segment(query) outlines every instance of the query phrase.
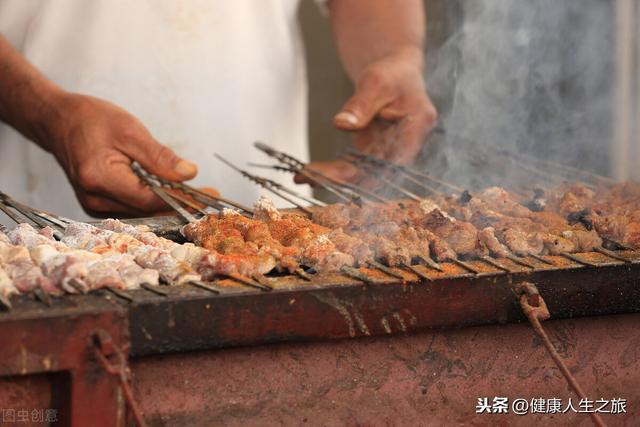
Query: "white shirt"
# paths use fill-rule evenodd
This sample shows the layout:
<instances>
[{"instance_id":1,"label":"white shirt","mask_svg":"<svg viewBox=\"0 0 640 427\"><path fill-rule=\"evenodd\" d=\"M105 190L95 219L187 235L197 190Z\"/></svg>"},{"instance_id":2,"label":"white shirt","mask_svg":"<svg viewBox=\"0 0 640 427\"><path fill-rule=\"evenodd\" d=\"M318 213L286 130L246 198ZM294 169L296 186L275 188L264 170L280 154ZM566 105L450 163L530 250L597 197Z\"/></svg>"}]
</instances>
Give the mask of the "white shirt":
<instances>
[{"instance_id":1,"label":"white shirt","mask_svg":"<svg viewBox=\"0 0 640 427\"><path fill-rule=\"evenodd\" d=\"M232 0L0 0L0 32L43 73L66 90L101 97L123 107L141 120L157 139L200 167L194 185L215 187L228 197L250 205L264 192L213 157L216 152L245 168L247 162L273 163L251 146L254 141L259 140L307 160L307 93L303 49L296 16L298 0ZM31 205L77 219L85 217L62 170L53 157L27 141L9 127L0 124L0 189ZM291 176L259 169L259 173L293 187Z\"/></svg>"}]
</instances>

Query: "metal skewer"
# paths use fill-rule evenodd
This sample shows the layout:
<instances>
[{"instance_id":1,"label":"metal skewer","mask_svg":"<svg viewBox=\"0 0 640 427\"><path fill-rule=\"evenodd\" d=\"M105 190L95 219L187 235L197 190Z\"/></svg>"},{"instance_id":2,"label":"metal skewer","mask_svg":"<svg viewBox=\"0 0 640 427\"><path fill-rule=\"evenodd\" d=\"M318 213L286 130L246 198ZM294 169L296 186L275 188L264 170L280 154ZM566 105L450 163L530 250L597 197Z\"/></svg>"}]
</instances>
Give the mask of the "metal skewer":
<instances>
[{"instance_id":1,"label":"metal skewer","mask_svg":"<svg viewBox=\"0 0 640 427\"><path fill-rule=\"evenodd\" d=\"M122 290L111 287L105 287L104 290L114 295L119 298L123 299L129 302L133 302L134 298L130 295Z\"/></svg>"},{"instance_id":2,"label":"metal skewer","mask_svg":"<svg viewBox=\"0 0 640 427\"><path fill-rule=\"evenodd\" d=\"M179 213L184 220L189 223L196 222L198 219L185 209L179 204L162 189L156 186L150 185L150 189L167 204L172 207L175 211Z\"/></svg>"},{"instance_id":3,"label":"metal skewer","mask_svg":"<svg viewBox=\"0 0 640 427\"><path fill-rule=\"evenodd\" d=\"M404 276L381 263L374 260L369 260L366 264L373 268L381 271L390 276L401 280L404 281L406 280Z\"/></svg>"},{"instance_id":4,"label":"metal skewer","mask_svg":"<svg viewBox=\"0 0 640 427\"><path fill-rule=\"evenodd\" d=\"M173 182L158 178L158 181L169 188L176 189L192 197L199 202L218 210L222 210L227 205L232 208L237 209L249 215L253 215L253 211L252 209L232 200L219 196L214 196L183 183Z\"/></svg>"},{"instance_id":5,"label":"metal skewer","mask_svg":"<svg viewBox=\"0 0 640 427\"><path fill-rule=\"evenodd\" d=\"M561 256L582 265L594 267L598 267L598 264L593 263L589 261L583 259L573 254L565 252L560 253Z\"/></svg>"},{"instance_id":6,"label":"metal skewer","mask_svg":"<svg viewBox=\"0 0 640 427\"><path fill-rule=\"evenodd\" d=\"M213 154L216 158L238 172L243 176L276 195L297 207L299 209L311 217L314 213L301 204L295 201L286 195L281 192L277 185L274 185L274 182L265 178L254 175L237 167L230 162L217 154Z\"/></svg>"},{"instance_id":7,"label":"metal skewer","mask_svg":"<svg viewBox=\"0 0 640 427\"><path fill-rule=\"evenodd\" d=\"M31 291L36 299L46 305L50 307L52 304L51 296L47 293L41 288L40 287L36 287Z\"/></svg>"},{"instance_id":8,"label":"metal skewer","mask_svg":"<svg viewBox=\"0 0 640 427\"><path fill-rule=\"evenodd\" d=\"M541 158L528 154L516 152L512 150L502 149L503 152L510 156L524 158L528 161L532 161L546 166L547 170L555 171L562 170L569 174L569 178L575 179L577 175L587 176L591 179L598 181L603 181L613 185L617 183L616 179L594 173L590 171L581 169L568 165Z\"/></svg>"},{"instance_id":9,"label":"metal skewer","mask_svg":"<svg viewBox=\"0 0 640 427\"><path fill-rule=\"evenodd\" d=\"M531 252L530 251L527 255L545 264L557 267L557 265L551 261L546 259L543 257L538 255Z\"/></svg>"},{"instance_id":10,"label":"metal skewer","mask_svg":"<svg viewBox=\"0 0 640 427\"><path fill-rule=\"evenodd\" d=\"M513 255L507 255L506 258L517 264L533 269L536 269L536 267L530 263L523 259Z\"/></svg>"},{"instance_id":11,"label":"metal skewer","mask_svg":"<svg viewBox=\"0 0 640 427\"><path fill-rule=\"evenodd\" d=\"M5 310L3 311L8 311L12 309L12 305L9 298L8 298L4 295L0 294L0 309Z\"/></svg>"},{"instance_id":12,"label":"metal skewer","mask_svg":"<svg viewBox=\"0 0 640 427\"><path fill-rule=\"evenodd\" d=\"M20 218L5 205L0 200L0 210L4 213L12 220L16 223L19 224L24 222L24 220Z\"/></svg>"},{"instance_id":13,"label":"metal skewer","mask_svg":"<svg viewBox=\"0 0 640 427\"><path fill-rule=\"evenodd\" d=\"M169 188L178 190L193 197L198 201L217 210L222 210L226 205L240 210L244 212L252 214L253 210L238 203L220 196L214 196L181 182L170 181L152 174L143 169L138 162L133 161L131 165L132 169L138 174L142 174L150 179L154 180L160 187L165 186Z\"/></svg>"},{"instance_id":14,"label":"metal skewer","mask_svg":"<svg viewBox=\"0 0 640 427\"><path fill-rule=\"evenodd\" d=\"M628 263L634 263L629 259L625 257L619 255L609 250L602 247L597 247L593 250L611 258Z\"/></svg>"},{"instance_id":15,"label":"metal skewer","mask_svg":"<svg viewBox=\"0 0 640 427\"><path fill-rule=\"evenodd\" d=\"M4 193L0 191L0 197L5 205L10 206L42 229L50 225L46 223L39 217L32 212L32 209L14 200L10 197ZM54 234L56 238L60 239L62 236L58 230L54 230ZM3 210L5 213L7 212Z\"/></svg>"},{"instance_id":16,"label":"metal skewer","mask_svg":"<svg viewBox=\"0 0 640 427\"><path fill-rule=\"evenodd\" d=\"M169 293L161 289L157 286L155 286L145 283L144 283L140 285L141 288L160 296L167 297Z\"/></svg>"},{"instance_id":17,"label":"metal skewer","mask_svg":"<svg viewBox=\"0 0 640 427\"><path fill-rule=\"evenodd\" d=\"M371 200L381 203L389 203L391 201L370 191L348 182L332 177L323 174L309 167L305 167L304 170L320 177L332 183L341 187L346 188L360 195L368 198Z\"/></svg>"},{"instance_id":18,"label":"metal skewer","mask_svg":"<svg viewBox=\"0 0 640 427\"><path fill-rule=\"evenodd\" d=\"M440 272L444 272L442 268L439 264L429 257L425 256L419 256L421 257L417 257L421 264L422 264L430 268Z\"/></svg>"},{"instance_id":19,"label":"metal skewer","mask_svg":"<svg viewBox=\"0 0 640 427\"><path fill-rule=\"evenodd\" d=\"M481 260L494 267L500 270L510 273L514 273L514 271L500 263L496 260L488 256L484 256L480 258L482 259Z\"/></svg>"},{"instance_id":20,"label":"metal skewer","mask_svg":"<svg viewBox=\"0 0 640 427\"><path fill-rule=\"evenodd\" d=\"M567 176L564 176L558 173L557 174L557 170L550 170L542 171L530 166L530 164L524 162L518 159L514 154L510 154L505 152L501 150L495 150L495 153L500 156L507 158L514 162L518 163L518 168L524 170L532 175L537 176L542 179L548 182L552 183L563 182L567 180ZM582 182L582 184L591 187L594 187L590 184Z\"/></svg>"},{"instance_id":21,"label":"metal skewer","mask_svg":"<svg viewBox=\"0 0 640 427\"><path fill-rule=\"evenodd\" d=\"M463 261L456 258L451 258L450 260L454 263L466 270L478 276L481 272L466 262Z\"/></svg>"},{"instance_id":22,"label":"metal skewer","mask_svg":"<svg viewBox=\"0 0 640 427\"><path fill-rule=\"evenodd\" d=\"M390 162L386 160L376 158L362 153L358 153L357 155L363 158L377 163L381 165L388 165L388 167L403 171L406 173L418 178L420 178L428 180L457 193L462 193L464 189L451 183L449 183L433 177L432 176L407 165L398 165ZM349 154L356 155L357 152L352 150Z\"/></svg>"},{"instance_id":23,"label":"metal skewer","mask_svg":"<svg viewBox=\"0 0 640 427\"><path fill-rule=\"evenodd\" d=\"M206 290L215 294L220 294L220 291L212 286L202 281L196 280L192 280L186 283L188 284L201 289Z\"/></svg>"},{"instance_id":24,"label":"metal skewer","mask_svg":"<svg viewBox=\"0 0 640 427\"><path fill-rule=\"evenodd\" d=\"M310 275L301 268L298 268L294 270L294 274L307 281L312 281L313 279Z\"/></svg>"},{"instance_id":25,"label":"metal skewer","mask_svg":"<svg viewBox=\"0 0 640 427\"><path fill-rule=\"evenodd\" d=\"M353 149L348 149L347 154L362 163L367 162L374 165L385 168L391 171L401 174L403 178L408 180L414 184L434 194L441 194L440 191L417 179L405 170L402 166L376 158L359 152Z\"/></svg>"},{"instance_id":26,"label":"metal skewer","mask_svg":"<svg viewBox=\"0 0 640 427\"><path fill-rule=\"evenodd\" d=\"M421 279L429 281L433 281L433 279L421 271L413 265L409 264L403 264L402 267L408 270L412 273L419 277Z\"/></svg>"},{"instance_id":27,"label":"metal skewer","mask_svg":"<svg viewBox=\"0 0 640 427\"><path fill-rule=\"evenodd\" d=\"M232 274L227 274L226 276L231 279L241 284L264 291L270 291L274 289L270 285L259 283L249 278L240 275Z\"/></svg>"},{"instance_id":28,"label":"metal skewer","mask_svg":"<svg viewBox=\"0 0 640 427\"><path fill-rule=\"evenodd\" d=\"M293 196L305 201L310 204L316 206L323 207L328 205L324 202L313 197L298 193L290 189L275 181L266 178L262 178L270 182L275 186ZM278 165L264 165L253 163L248 163L249 166L258 167L276 170L296 173L296 172L287 167L283 167Z\"/></svg>"},{"instance_id":29,"label":"metal skewer","mask_svg":"<svg viewBox=\"0 0 640 427\"><path fill-rule=\"evenodd\" d=\"M274 170L287 172L300 174L306 178L314 184L330 192L347 203L354 202L354 195L350 193L349 194L345 194L342 188L337 188L329 183L325 182L314 177L309 174L303 169L297 170L289 166L269 165L263 165L252 163L250 163L251 166L272 169Z\"/></svg>"},{"instance_id":30,"label":"metal skewer","mask_svg":"<svg viewBox=\"0 0 640 427\"><path fill-rule=\"evenodd\" d=\"M204 215L208 215L209 213L196 204L185 198L174 193L169 191L165 191L166 194L170 197L181 203L194 210Z\"/></svg>"},{"instance_id":31,"label":"metal skewer","mask_svg":"<svg viewBox=\"0 0 640 427\"><path fill-rule=\"evenodd\" d=\"M88 286L82 281L76 278L71 278L68 282L69 286L73 289L79 293L83 294L87 294L89 290Z\"/></svg>"},{"instance_id":32,"label":"metal skewer","mask_svg":"<svg viewBox=\"0 0 640 427\"><path fill-rule=\"evenodd\" d=\"M381 175L376 175L371 169L371 167L365 165L361 165L361 171L363 172L368 176L374 179L379 181L385 185L397 191L410 199L415 201L419 201L423 200L422 198L392 181L385 177Z\"/></svg>"},{"instance_id":33,"label":"metal skewer","mask_svg":"<svg viewBox=\"0 0 640 427\"><path fill-rule=\"evenodd\" d=\"M132 162L131 167L133 170L149 187L153 192L179 214L183 219L189 223L195 222L198 220L194 216L173 199L168 194L161 186L159 182L155 181L137 162Z\"/></svg>"},{"instance_id":34,"label":"metal skewer","mask_svg":"<svg viewBox=\"0 0 640 427\"><path fill-rule=\"evenodd\" d=\"M293 171L299 173L303 170L333 184L343 187L376 201L383 203L390 202L384 198L379 196L374 193L345 181L332 177L326 175L309 167L304 163L292 156L274 149L261 142L255 142L254 146L279 161L292 167Z\"/></svg>"},{"instance_id":35,"label":"metal skewer","mask_svg":"<svg viewBox=\"0 0 640 427\"><path fill-rule=\"evenodd\" d=\"M340 268L340 272L349 277L371 285L378 284L378 281L364 273L353 267L345 265Z\"/></svg>"}]
</instances>

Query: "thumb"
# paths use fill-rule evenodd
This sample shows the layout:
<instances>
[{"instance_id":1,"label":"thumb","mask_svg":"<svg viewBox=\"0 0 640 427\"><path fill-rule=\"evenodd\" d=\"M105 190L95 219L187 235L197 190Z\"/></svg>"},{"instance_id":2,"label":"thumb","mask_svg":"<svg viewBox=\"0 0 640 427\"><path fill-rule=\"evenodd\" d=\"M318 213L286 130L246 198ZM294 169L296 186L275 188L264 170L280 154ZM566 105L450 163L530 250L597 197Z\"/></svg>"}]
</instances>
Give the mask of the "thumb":
<instances>
[{"instance_id":1,"label":"thumb","mask_svg":"<svg viewBox=\"0 0 640 427\"><path fill-rule=\"evenodd\" d=\"M334 123L337 128L348 131L359 130L365 128L378 113L382 109L394 100L393 92L390 86L381 79L378 74L369 73L363 75L356 87L356 92L344 105L341 110L334 118Z\"/></svg>"},{"instance_id":2,"label":"thumb","mask_svg":"<svg viewBox=\"0 0 640 427\"><path fill-rule=\"evenodd\" d=\"M150 134L143 138L139 138L128 142L121 148L123 152L133 160L137 160L144 169L153 174L168 180L175 181L182 181L190 179L196 176L198 170L195 164L176 155L173 150L157 142Z\"/></svg>"}]
</instances>

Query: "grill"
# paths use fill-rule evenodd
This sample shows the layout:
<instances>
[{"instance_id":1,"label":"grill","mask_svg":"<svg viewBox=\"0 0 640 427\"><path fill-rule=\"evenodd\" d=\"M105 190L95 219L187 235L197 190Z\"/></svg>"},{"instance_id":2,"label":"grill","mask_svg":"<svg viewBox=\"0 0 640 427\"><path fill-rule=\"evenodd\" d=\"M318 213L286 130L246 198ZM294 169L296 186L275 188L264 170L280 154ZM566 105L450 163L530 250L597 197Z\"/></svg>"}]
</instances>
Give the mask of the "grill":
<instances>
[{"instance_id":1,"label":"grill","mask_svg":"<svg viewBox=\"0 0 640 427\"><path fill-rule=\"evenodd\" d=\"M639 308L635 302L640 296L640 251L619 250L615 251L578 253L569 256L545 256L529 258L525 264L516 259L499 259L488 257L482 259L440 263L441 271L422 265L411 266L414 271L391 267L388 272L373 268L358 268L362 276L351 277L339 272L314 274L304 278L298 276L271 274L261 279L258 285L227 278L209 282L157 287L126 291L100 290L87 295L67 295L44 302L25 295L14 297L12 311L0 314L0 323L13 326L29 319L71 318L108 309L126 313L129 321L132 356L285 341L357 337L411 332L432 329L518 321L524 320L514 292L514 285L524 281L536 283L555 318L637 312ZM129 221L135 225L146 224L159 235L179 239L179 229L184 222L180 217L158 217Z\"/></svg>"},{"instance_id":2,"label":"grill","mask_svg":"<svg viewBox=\"0 0 640 427\"><path fill-rule=\"evenodd\" d=\"M230 275L205 282L195 280L181 285L163 286L145 286L136 290L100 289L85 295L65 295L59 298L49 298L45 295L21 295L11 298L12 309L0 314L0 335L7 344L0 348L0 375L7 375L70 370L92 356L85 343L89 339L99 361L102 353L139 356L292 341L304 341L390 335L466 326L525 321L515 289L524 282L535 283L554 318L640 312L640 252L609 240L605 245L590 252L505 257L455 258L437 263L432 261L397 267L375 263L366 267L311 274L302 270L294 274L272 273L255 277ZM145 225L158 235L177 241L184 240L179 230L187 222L194 221L205 205L220 209L232 207L250 215L252 210L230 200L211 197L183 184L165 182L134 165L134 169L179 215L131 220L132 225ZM298 161L261 144L259 148L283 164L269 167L306 174L307 178L343 200L359 204L385 202L389 196L307 172ZM371 177L375 167L391 169L415 185L409 188L385 176L384 184L404 198L418 199L416 187L435 193L443 186L462 197L474 197L460 187L399 166L388 165L352 152L354 162L368 163L367 174ZM259 176L239 170L246 177L295 205L299 213L310 213L307 205L324 206L323 202L302 195ZM64 226L64 220L47 213L31 209L4 195L0 207L19 221L18 213L39 225L56 224ZM572 177L577 180L610 184L608 179L548 164L557 171L557 180ZM81 377L86 388L99 392L89 377ZM169 192L168 188L179 189L193 201ZM103 384L105 396L115 380L111 378ZM75 396L73 408L83 408ZM120 345L123 353L113 352ZM83 415L73 414L74 419L81 419Z\"/></svg>"}]
</instances>

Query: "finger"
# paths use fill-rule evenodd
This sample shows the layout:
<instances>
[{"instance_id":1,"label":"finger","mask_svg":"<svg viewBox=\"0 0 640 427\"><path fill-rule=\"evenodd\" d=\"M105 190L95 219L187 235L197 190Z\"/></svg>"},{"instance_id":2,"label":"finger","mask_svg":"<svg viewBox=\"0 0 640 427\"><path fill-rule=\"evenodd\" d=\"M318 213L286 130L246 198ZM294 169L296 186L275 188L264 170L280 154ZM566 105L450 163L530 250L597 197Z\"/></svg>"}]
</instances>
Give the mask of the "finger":
<instances>
[{"instance_id":1,"label":"finger","mask_svg":"<svg viewBox=\"0 0 640 427\"><path fill-rule=\"evenodd\" d=\"M358 177L359 173L358 168L351 163L344 160L333 160L329 161L313 162L308 164L308 168L325 176L344 181L352 181ZM296 175L293 180L297 183L306 183L313 184L313 181L301 175Z\"/></svg>"},{"instance_id":2,"label":"finger","mask_svg":"<svg viewBox=\"0 0 640 427\"><path fill-rule=\"evenodd\" d=\"M136 211L150 213L166 208L166 204L151 191L132 171L128 158L120 153L115 152L105 157L104 161L91 165L87 164L83 167L82 180L83 190L89 193L109 198Z\"/></svg>"},{"instance_id":3,"label":"finger","mask_svg":"<svg viewBox=\"0 0 640 427\"><path fill-rule=\"evenodd\" d=\"M164 189L165 192L173 194L181 199L186 200L188 205L189 203L193 206L197 206L198 208L203 209L207 207L207 205L199 201L199 199L178 189ZM219 197L220 193L216 189L209 187L202 187L197 190L207 195L211 196L215 198Z\"/></svg>"},{"instance_id":4,"label":"finger","mask_svg":"<svg viewBox=\"0 0 640 427\"><path fill-rule=\"evenodd\" d=\"M389 135L389 129L397 124L381 120L376 120L368 127L362 131L358 132L355 139L354 148L362 153L376 158L383 159L385 158L387 150L386 146L390 144Z\"/></svg>"},{"instance_id":5,"label":"finger","mask_svg":"<svg viewBox=\"0 0 640 427\"><path fill-rule=\"evenodd\" d=\"M334 118L334 125L340 129L349 131L364 129L383 107L392 102L395 96L393 86L373 71L362 76L357 85L355 93L344 105L341 110Z\"/></svg>"},{"instance_id":6,"label":"finger","mask_svg":"<svg viewBox=\"0 0 640 427\"><path fill-rule=\"evenodd\" d=\"M435 110L426 110L420 113L408 116L399 122L394 140L397 142L389 146L385 156L386 159L392 162L400 164L408 164L412 162L418 154L426 141L427 137L435 126Z\"/></svg>"},{"instance_id":7,"label":"finger","mask_svg":"<svg viewBox=\"0 0 640 427\"><path fill-rule=\"evenodd\" d=\"M138 130L127 135L127 140L118 144L118 148L126 155L133 160L137 161L149 172L163 178L174 181L182 181L190 179L196 176L198 170L195 164L178 156L169 148L159 143L145 130Z\"/></svg>"},{"instance_id":8,"label":"finger","mask_svg":"<svg viewBox=\"0 0 640 427\"><path fill-rule=\"evenodd\" d=\"M213 197L220 197L220 192L216 189L212 187L200 187L199 189L200 191L209 195Z\"/></svg>"}]
</instances>

